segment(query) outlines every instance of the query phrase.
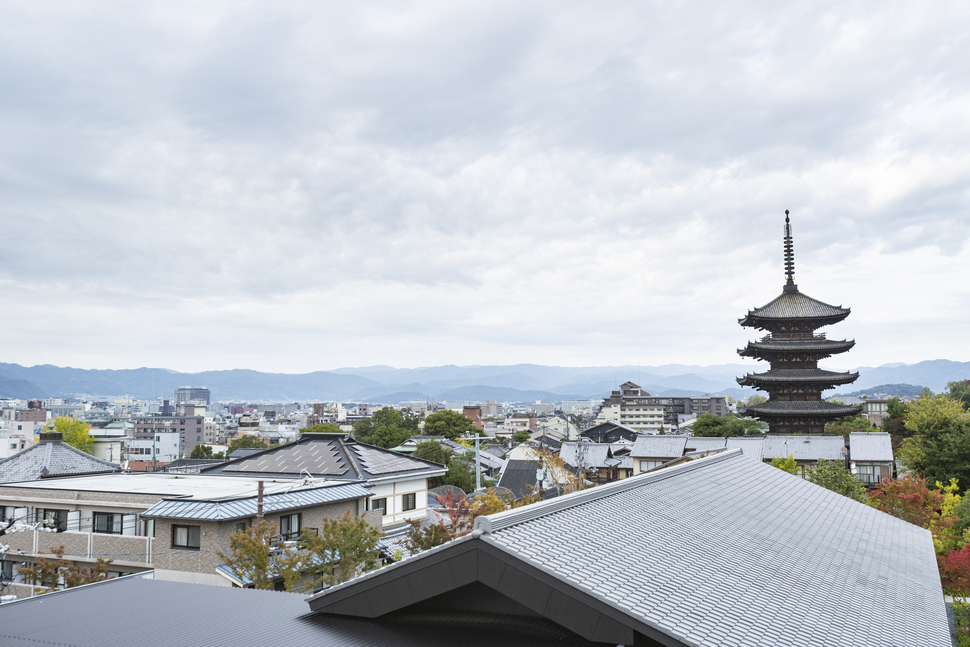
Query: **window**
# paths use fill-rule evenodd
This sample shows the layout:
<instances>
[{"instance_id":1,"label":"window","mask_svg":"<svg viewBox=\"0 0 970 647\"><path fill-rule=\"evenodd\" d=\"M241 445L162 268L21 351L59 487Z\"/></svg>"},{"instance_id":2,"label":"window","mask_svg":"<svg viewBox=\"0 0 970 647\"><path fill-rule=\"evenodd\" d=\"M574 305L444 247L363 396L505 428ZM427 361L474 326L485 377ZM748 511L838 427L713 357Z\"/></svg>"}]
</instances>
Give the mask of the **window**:
<instances>
[{"instance_id":1,"label":"window","mask_svg":"<svg viewBox=\"0 0 970 647\"><path fill-rule=\"evenodd\" d=\"M294 513L280 516L280 533L284 540L294 540L299 538L300 534L300 513Z\"/></svg>"},{"instance_id":2,"label":"window","mask_svg":"<svg viewBox=\"0 0 970 647\"><path fill-rule=\"evenodd\" d=\"M402 511L408 511L416 509L416 493L410 493L402 495Z\"/></svg>"},{"instance_id":3,"label":"window","mask_svg":"<svg viewBox=\"0 0 970 647\"><path fill-rule=\"evenodd\" d=\"M145 536L150 537L155 537L155 519L146 519L144 522L144 532Z\"/></svg>"},{"instance_id":4,"label":"window","mask_svg":"<svg viewBox=\"0 0 970 647\"><path fill-rule=\"evenodd\" d=\"M387 514L387 498L381 498L379 499L371 499L371 509L376 510L381 509L382 516Z\"/></svg>"},{"instance_id":5,"label":"window","mask_svg":"<svg viewBox=\"0 0 970 647\"><path fill-rule=\"evenodd\" d=\"M0 506L0 524L14 519L15 506Z\"/></svg>"},{"instance_id":6,"label":"window","mask_svg":"<svg viewBox=\"0 0 970 647\"><path fill-rule=\"evenodd\" d=\"M14 579L14 568L17 562L6 560L0 561L0 578L4 581L9 582Z\"/></svg>"},{"instance_id":7,"label":"window","mask_svg":"<svg viewBox=\"0 0 970 647\"><path fill-rule=\"evenodd\" d=\"M663 464L663 461L641 460L640 463L640 471L643 472L650 470Z\"/></svg>"},{"instance_id":8,"label":"window","mask_svg":"<svg viewBox=\"0 0 970 647\"><path fill-rule=\"evenodd\" d=\"M235 524L235 532L247 532L249 525L247 521L242 521L244 522L239 522Z\"/></svg>"},{"instance_id":9,"label":"window","mask_svg":"<svg viewBox=\"0 0 970 647\"><path fill-rule=\"evenodd\" d=\"M43 523L45 527L53 529L57 532L62 532L66 530L67 514L67 510L36 508L36 521Z\"/></svg>"},{"instance_id":10,"label":"window","mask_svg":"<svg viewBox=\"0 0 970 647\"><path fill-rule=\"evenodd\" d=\"M122 514L118 513L93 512L93 533L115 534L122 535Z\"/></svg>"},{"instance_id":11,"label":"window","mask_svg":"<svg viewBox=\"0 0 970 647\"><path fill-rule=\"evenodd\" d=\"M172 525L172 547L179 548L200 549L201 526L196 526Z\"/></svg>"}]
</instances>

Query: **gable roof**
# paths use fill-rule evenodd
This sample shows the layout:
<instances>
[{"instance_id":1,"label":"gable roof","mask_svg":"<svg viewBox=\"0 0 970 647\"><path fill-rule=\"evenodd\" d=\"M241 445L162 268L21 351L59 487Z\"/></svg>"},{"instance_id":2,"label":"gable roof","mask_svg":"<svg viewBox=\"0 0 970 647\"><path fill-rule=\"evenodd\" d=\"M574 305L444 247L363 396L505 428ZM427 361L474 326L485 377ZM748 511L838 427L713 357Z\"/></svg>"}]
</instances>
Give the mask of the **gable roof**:
<instances>
[{"instance_id":1,"label":"gable roof","mask_svg":"<svg viewBox=\"0 0 970 647\"><path fill-rule=\"evenodd\" d=\"M850 461L892 462L893 454L890 435L885 432L851 432L849 436Z\"/></svg>"},{"instance_id":2,"label":"gable roof","mask_svg":"<svg viewBox=\"0 0 970 647\"><path fill-rule=\"evenodd\" d=\"M532 492L530 486L538 487L537 472L541 464L536 460L522 460L508 459L499 479L498 486L506 488L512 492L518 499Z\"/></svg>"},{"instance_id":3,"label":"gable roof","mask_svg":"<svg viewBox=\"0 0 970 647\"><path fill-rule=\"evenodd\" d=\"M303 435L295 442L273 447L202 470L203 474L221 474L227 476L253 476L262 475L299 477L308 474L334 480L361 480L376 481L437 476L444 474L446 468L435 463L371 445L356 442L348 434L329 434L309 433Z\"/></svg>"},{"instance_id":4,"label":"gable roof","mask_svg":"<svg viewBox=\"0 0 970 647\"><path fill-rule=\"evenodd\" d=\"M596 469L617 466L620 461L613 459L611 445L607 443L592 443L566 442L560 450L559 457L567 464L574 467L579 467L582 451L582 460L584 468Z\"/></svg>"},{"instance_id":5,"label":"gable roof","mask_svg":"<svg viewBox=\"0 0 970 647\"><path fill-rule=\"evenodd\" d=\"M809 461L822 459L827 460L845 460L845 439L841 436L769 436L764 439L763 459L786 458L790 455L796 460L804 460Z\"/></svg>"},{"instance_id":6,"label":"gable roof","mask_svg":"<svg viewBox=\"0 0 970 647\"><path fill-rule=\"evenodd\" d=\"M635 458L675 458L683 456L688 437L671 435L639 435L629 455Z\"/></svg>"},{"instance_id":7,"label":"gable roof","mask_svg":"<svg viewBox=\"0 0 970 647\"><path fill-rule=\"evenodd\" d=\"M726 444L726 438L722 437L688 437L685 447L685 452L696 451L711 451L725 448Z\"/></svg>"},{"instance_id":8,"label":"gable roof","mask_svg":"<svg viewBox=\"0 0 970 647\"><path fill-rule=\"evenodd\" d=\"M591 640L632 645L642 635L663 645L705 647L728 645L905 645L909 647L943 647L951 644L931 533L923 529L747 457L734 450L476 520L474 533L309 598L312 611L373 618L478 583ZM714 545L730 546L730 550L709 550Z\"/></svg>"},{"instance_id":9,"label":"gable roof","mask_svg":"<svg viewBox=\"0 0 970 647\"><path fill-rule=\"evenodd\" d=\"M58 440L42 440L36 444L0 461L0 483L8 483L29 481L54 476L119 472L122 466L92 456Z\"/></svg>"}]
</instances>

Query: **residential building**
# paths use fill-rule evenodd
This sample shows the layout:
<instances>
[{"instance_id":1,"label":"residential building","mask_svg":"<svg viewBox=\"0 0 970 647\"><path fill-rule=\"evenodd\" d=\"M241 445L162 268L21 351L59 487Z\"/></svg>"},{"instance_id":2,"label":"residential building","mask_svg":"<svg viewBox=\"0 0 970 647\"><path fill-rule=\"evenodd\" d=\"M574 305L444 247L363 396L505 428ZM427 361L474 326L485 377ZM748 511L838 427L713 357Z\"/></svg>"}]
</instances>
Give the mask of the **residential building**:
<instances>
[{"instance_id":1,"label":"residential building","mask_svg":"<svg viewBox=\"0 0 970 647\"><path fill-rule=\"evenodd\" d=\"M636 441L640 434L634 429L622 424L614 422L605 422L596 424L580 434L581 438L584 438L596 443L614 443L620 440L626 440L632 443Z\"/></svg>"},{"instance_id":2,"label":"residential building","mask_svg":"<svg viewBox=\"0 0 970 647\"><path fill-rule=\"evenodd\" d=\"M257 451L237 459L233 452L233 460L202 470L202 474L226 477L252 477L267 476L302 479L307 476L326 479L331 482L350 481L365 481L372 486L371 507L382 511L383 525L389 526L427 517L428 479L444 475L447 471L444 466L389 450L357 442L347 434L326 434L310 433L302 435L296 442Z\"/></svg>"},{"instance_id":3,"label":"residential building","mask_svg":"<svg viewBox=\"0 0 970 647\"><path fill-rule=\"evenodd\" d=\"M50 417L46 409L40 407L34 408L32 407L27 409L23 409L16 412L16 420L23 422L38 422L42 424L46 423Z\"/></svg>"},{"instance_id":4,"label":"residential building","mask_svg":"<svg viewBox=\"0 0 970 647\"><path fill-rule=\"evenodd\" d=\"M668 432L678 429L679 417L707 413L725 416L728 412L728 404L726 398L721 396L686 397L652 396L635 383L627 381L602 401L594 423L609 422L617 422L645 433L658 433L662 428Z\"/></svg>"},{"instance_id":5,"label":"residential building","mask_svg":"<svg viewBox=\"0 0 970 647\"><path fill-rule=\"evenodd\" d=\"M170 431L179 433L179 457L188 457L196 445L204 443L204 415L183 415L136 417L130 419L135 426L133 438L149 439L160 431Z\"/></svg>"},{"instance_id":6,"label":"residential building","mask_svg":"<svg viewBox=\"0 0 970 647\"><path fill-rule=\"evenodd\" d=\"M0 423L0 458L7 458L33 445L35 434L44 426L42 423L5 420Z\"/></svg>"},{"instance_id":7,"label":"residential building","mask_svg":"<svg viewBox=\"0 0 970 647\"><path fill-rule=\"evenodd\" d=\"M134 425L126 420L117 420L98 427L92 427L89 432L94 441L94 447L91 454L96 457L111 462L122 462L128 458L126 449L134 431Z\"/></svg>"},{"instance_id":8,"label":"residential building","mask_svg":"<svg viewBox=\"0 0 970 647\"><path fill-rule=\"evenodd\" d=\"M804 478L809 470L815 467L820 459L838 462L847 468L848 450L845 444L845 439L840 435L815 435L789 436L769 435L764 440L763 451L763 461L768 462L775 458L784 459L790 456L794 458L798 467L799 475Z\"/></svg>"},{"instance_id":9,"label":"residential building","mask_svg":"<svg viewBox=\"0 0 970 647\"><path fill-rule=\"evenodd\" d=\"M893 472L894 460L890 435L884 432L854 432L849 434L849 458L851 472L861 479L866 486L871 488L877 485L884 479L893 479Z\"/></svg>"},{"instance_id":10,"label":"residential building","mask_svg":"<svg viewBox=\"0 0 970 647\"><path fill-rule=\"evenodd\" d=\"M862 402L862 415L870 421L874 427L881 427L883 420L889 416L888 409L889 400L885 399L875 399Z\"/></svg>"},{"instance_id":11,"label":"residential building","mask_svg":"<svg viewBox=\"0 0 970 647\"><path fill-rule=\"evenodd\" d=\"M483 415L481 406L475 405L467 405L463 407L463 416L470 419L476 428L480 430L484 429L484 425L482 419Z\"/></svg>"},{"instance_id":12,"label":"residential building","mask_svg":"<svg viewBox=\"0 0 970 647\"><path fill-rule=\"evenodd\" d=\"M597 405L597 400L564 400L561 405L561 410L567 413L575 411L592 411Z\"/></svg>"},{"instance_id":13,"label":"residential building","mask_svg":"<svg viewBox=\"0 0 970 647\"><path fill-rule=\"evenodd\" d=\"M482 410L482 417L489 418L495 418L501 416L503 413L503 407L494 400L487 400L480 405Z\"/></svg>"},{"instance_id":14,"label":"residential building","mask_svg":"<svg viewBox=\"0 0 970 647\"><path fill-rule=\"evenodd\" d=\"M507 432L514 433L520 431L535 431L537 427L537 416L533 413L516 413L511 416L506 418L504 426Z\"/></svg>"},{"instance_id":15,"label":"residential building","mask_svg":"<svg viewBox=\"0 0 970 647\"><path fill-rule=\"evenodd\" d=\"M177 406L187 404L197 404L206 407L211 403L211 393L209 389L205 387L195 387L187 386L185 387L180 387L175 390L173 403Z\"/></svg>"},{"instance_id":16,"label":"residential building","mask_svg":"<svg viewBox=\"0 0 970 647\"><path fill-rule=\"evenodd\" d=\"M216 551L229 549L229 535L255 522L259 486L262 481L264 518L275 523L290 538L306 527L320 528L325 518L339 518L345 514L362 515L380 529L380 513L367 513L367 501L372 492L360 482L332 483L311 480L308 484L288 478L233 478L187 474L118 474L67 477L0 485L0 509L6 518L21 518L29 523L42 522L57 532L28 531L4 536L10 555L16 554L18 563L50 555L53 548L63 545L72 562L86 568L100 556L113 557L112 570L124 574L154 569L156 578L226 586L233 585L217 568L222 562ZM30 587L22 583L12 585L12 592L20 597L30 594Z\"/></svg>"},{"instance_id":17,"label":"residential building","mask_svg":"<svg viewBox=\"0 0 970 647\"><path fill-rule=\"evenodd\" d=\"M633 475L649 471L663 464L682 457L684 455L688 436L663 435L640 435L636 440L630 452L633 464Z\"/></svg>"},{"instance_id":18,"label":"residential building","mask_svg":"<svg viewBox=\"0 0 970 647\"><path fill-rule=\"evenodd\" d=\"M74 474L89 474L119 472L122 466L98 459L67 444L62 441L62 434L53 432L41 433L37 443L11 456L0 461L0 483L30 481Z\"/></svg>"}]
</instances>

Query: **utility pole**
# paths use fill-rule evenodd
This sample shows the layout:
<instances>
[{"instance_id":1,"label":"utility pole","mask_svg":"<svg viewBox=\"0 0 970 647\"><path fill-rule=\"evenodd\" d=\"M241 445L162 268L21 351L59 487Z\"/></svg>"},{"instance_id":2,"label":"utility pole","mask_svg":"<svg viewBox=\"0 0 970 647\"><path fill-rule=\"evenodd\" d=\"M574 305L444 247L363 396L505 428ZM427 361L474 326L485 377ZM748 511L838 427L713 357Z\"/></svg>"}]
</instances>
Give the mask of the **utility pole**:
<instances>
[{"instance_id":1,"label":"utility pole","mask_svg":"<svg viewBox=\"0 0 970 647\"><path fill-rule=\"evenodd\" d=\"M476 493L482 489L481 478L480 444L480 437L476 428L475 445L476 475Z\"/></svg>"},{"instance_id":2,"label":"utility pole","mask_svg":"<svg viewBox=\"0 0 970 647\"><path fill-rule=\"evenodd\" d=\"M264 487L264 483L261 479L258 483L257 506L257 513L256 520L258 524L263 518L263 503Z\"/></svg>"}]
</instances>

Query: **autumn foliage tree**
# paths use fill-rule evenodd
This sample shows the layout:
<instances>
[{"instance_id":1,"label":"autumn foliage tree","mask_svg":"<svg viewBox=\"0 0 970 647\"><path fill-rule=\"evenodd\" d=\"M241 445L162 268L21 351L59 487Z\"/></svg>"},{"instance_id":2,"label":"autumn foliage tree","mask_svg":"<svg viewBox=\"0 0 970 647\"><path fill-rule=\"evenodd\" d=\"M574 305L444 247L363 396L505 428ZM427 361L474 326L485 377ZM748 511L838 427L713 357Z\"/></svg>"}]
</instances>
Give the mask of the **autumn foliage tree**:
<instances>
[{"instance_id":1,"label":"autumn foliage tree","mask_svg":"<svg viewBox=\"0 0 970 647\"><path fill-rule=\"evenodd\" d=\"M108 568L113 561L100 558L89 568L82 568L64 559L65 547L61 546L51 551L57 559L39 557L31 567L17 567L18 573L35 586L35 593L43 594L57 590L62 581L66 589L107 579Z\"/></svg>"},{"instance_id":2,"label":"autumn foliage tree","mask_svg":"<svg viewBox=\"0 0 970 647\"><path fill-rule=\"evenodd\" d=\"M91 426L87 423L69 416L59 416L49 423L42 429L42 433L56 432L62 434L63 442L89 454L93 452L95 444L94 438L90 434Z\"/></svg>"}]
</instances>

